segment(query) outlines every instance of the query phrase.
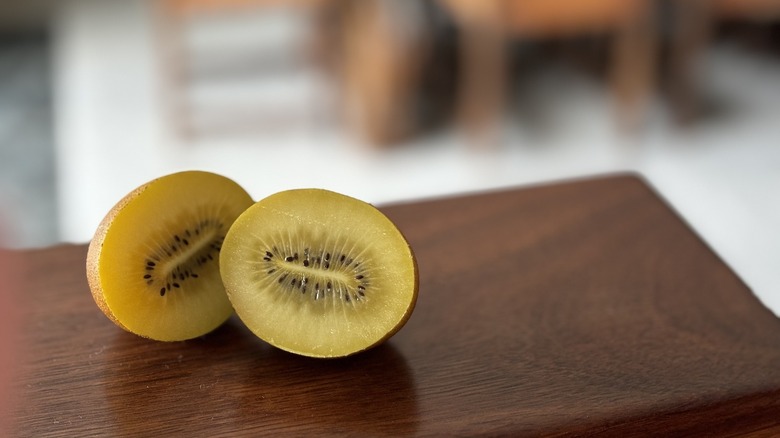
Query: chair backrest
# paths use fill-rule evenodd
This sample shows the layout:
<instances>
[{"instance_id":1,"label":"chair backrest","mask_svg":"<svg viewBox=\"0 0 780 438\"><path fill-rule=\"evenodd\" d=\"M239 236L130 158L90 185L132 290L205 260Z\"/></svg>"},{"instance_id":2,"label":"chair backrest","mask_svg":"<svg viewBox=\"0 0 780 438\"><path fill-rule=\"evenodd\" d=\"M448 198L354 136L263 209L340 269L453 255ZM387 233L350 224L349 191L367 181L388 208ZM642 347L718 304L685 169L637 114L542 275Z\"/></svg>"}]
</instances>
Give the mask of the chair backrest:
<instances>
[{"instance_id":1,"label":"chair backrest","mask_svg":"<svg viewBox=\"0 0 780 438\"><path fill-rule=\"evenodd\" d=\"M723 18L743 18L769 20L775 20L780 18L780 0L712 0L712 6L714 14L718 17Z\"/></svg>"},{"instance_id":2,"label":"chair backrest","mask_svg":"<svg viewBox=\"0 0 780 438\"><path fill-rule=\"evenodd\" d=\"M583 32L610 30L629 22L648 11L652 2L651 0L579 0L575 1L561 0L440 0L455 16L457 21L486 26L501 26L507 31L514 34L537 36L565 36Z\"/></svg>"}]
</instances>

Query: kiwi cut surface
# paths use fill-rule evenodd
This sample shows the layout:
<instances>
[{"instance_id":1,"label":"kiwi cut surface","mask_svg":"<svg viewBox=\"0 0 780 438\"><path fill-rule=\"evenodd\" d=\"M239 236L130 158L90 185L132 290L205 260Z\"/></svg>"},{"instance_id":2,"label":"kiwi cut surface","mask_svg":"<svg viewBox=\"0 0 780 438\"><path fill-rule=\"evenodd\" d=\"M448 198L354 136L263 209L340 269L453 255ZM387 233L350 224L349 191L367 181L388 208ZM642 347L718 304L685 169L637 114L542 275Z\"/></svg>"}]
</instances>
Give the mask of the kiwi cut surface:
<instances>
[{"instance_id":1,"label":"kiwi cut surface","mask_svg":"<svg viewBox=\"0 0 780 438\"><path fill-rule=\"evenodd\" d=\"M247 192L232 180L213 173L198 171L185 171L164 176L144 184L127 195L111 209L99 226L89 246L87 260L87 278L95 302L114 323L128 331L144 337L164 341L176 341L194 338L210 332L228 319L233 311L220 277L219 260L223 239L232 223L253 201Z\"/></svg>"},{"instance_id":2,"label":"kiwi cut surface","mask_svg":"<svg viewBox=\"0 0 780 438\"><path fill-rule=\"evenodd\" d=\"M396 226L382 213L370 204L344 195L321 189L295 189L271 195L250 207L236 220L226 236L220 260L220 267L227 294L240 318L258 337L283 350L311 357L342 357L376 346L397 332L409 318L415 306L418 288L417 264L411 247Z\"/></svg>"}]
</instances>

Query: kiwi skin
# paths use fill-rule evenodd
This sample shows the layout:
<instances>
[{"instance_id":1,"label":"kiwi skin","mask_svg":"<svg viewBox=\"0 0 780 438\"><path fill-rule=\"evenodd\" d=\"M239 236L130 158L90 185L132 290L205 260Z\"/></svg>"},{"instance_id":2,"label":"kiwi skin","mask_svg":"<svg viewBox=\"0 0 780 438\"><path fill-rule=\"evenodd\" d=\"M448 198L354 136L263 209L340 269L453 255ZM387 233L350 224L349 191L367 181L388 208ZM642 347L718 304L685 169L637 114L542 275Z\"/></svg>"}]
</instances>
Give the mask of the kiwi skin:
<instances>
[{"instance_id":1,"label":"kiwi skin","mask_svg":"<svg viewBox=\"0 0 780 438\"><path fill-rule=\"evenodd\" d=\"M287 197L285 202L290 202L294 199L288 198L298 192L312 194L318 194L321 198L332 202L337 198L346 198L357 204L362 204L361 209L367 207L383 217L387 224L402 238L408 253L408 260L411 264L411 273L413 277L411 298L407 304L402 315L390 329L372 343L362 346L355 350L345 349L339 352L327 351L318 352L304 349L293 348L269 336L256 332L254 328L248 326L253 333L265 341L278 348L294 354L316 358L330 359L351 356L371 349L385 342L399 331L408 321L412 314L417 302L419 287L419 269L418 262L412 247L406 237L390 219L374 206L364 201L341 194L322 189L295 189L271 195L268 199L283 195ZM238 242L242 240L239 236L246 232L246 227L252 214L251 210L257 209L266 199L264 199L249 208L236 221L226 235L224 249L220 262L220 268L225 289L235 308L239 317L243 319L244 315L254 311L246 308L242 309L236 307L239 303L238 296L242 295L242 287L230 278L232 267L231 263L236 263L235 255L244 251L240 248L233 246L233 242ZM267 204L262 207L271 210L276 210ZM262 227L262 223L256 222L257 226ZM262 308L255 311L263 312Z\"/></svg>"}]
</instances>

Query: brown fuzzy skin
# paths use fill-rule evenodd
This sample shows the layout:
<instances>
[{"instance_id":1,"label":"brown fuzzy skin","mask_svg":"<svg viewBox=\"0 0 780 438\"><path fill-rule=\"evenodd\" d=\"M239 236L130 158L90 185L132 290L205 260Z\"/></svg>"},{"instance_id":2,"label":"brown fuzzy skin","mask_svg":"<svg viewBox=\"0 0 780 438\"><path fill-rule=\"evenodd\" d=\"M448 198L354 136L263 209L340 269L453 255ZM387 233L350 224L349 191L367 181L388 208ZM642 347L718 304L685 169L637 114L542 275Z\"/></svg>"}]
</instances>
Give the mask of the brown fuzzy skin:
<instances>
[{"instance_id":1,"label":"brown fuzzy skin","mask_svg":"<svg viewBox=\"0 0 780 438\"><path fill-rule=\"evenodd\" d=\"M149 185L155 181L152 181L137 188L128 194L117 203L106 215L99 225L94 236L89 245L86 263L86 271L88 283L94 300L98 306L106 316L118 326L127 331L129 331L124 325L120 323L108 306L105 299L100 276L100 264L103 242L108 231L114 219L119 212L123 210L126 205L146 190Z\"/></svg>"}]
</instances>

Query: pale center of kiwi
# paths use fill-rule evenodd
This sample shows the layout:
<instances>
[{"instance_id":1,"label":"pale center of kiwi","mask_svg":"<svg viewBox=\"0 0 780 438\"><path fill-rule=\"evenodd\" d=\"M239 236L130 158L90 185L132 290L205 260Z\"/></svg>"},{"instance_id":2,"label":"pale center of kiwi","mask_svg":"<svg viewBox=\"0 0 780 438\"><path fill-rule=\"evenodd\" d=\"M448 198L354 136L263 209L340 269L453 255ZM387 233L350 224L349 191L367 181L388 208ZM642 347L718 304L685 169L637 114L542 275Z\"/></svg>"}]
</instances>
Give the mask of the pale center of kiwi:
<instances>
[{"instance_id":1,"label":"pale center of kiwi","mask_svg":"<svg viewBox=\"0 0 780 438\"><path fill-rule=\"evenodd\" d=\"M167 292L176 289L181 289L185 283L199 278L199 272L207 265L213 262L217 262L222 243L224 239L223 224L214 220L203 220L166 240L161 241L158 245L146 259L143 268L143 279L151 290L159 291L159 296L165 296Z\"/></svg>"},{"instance_id":2,"label":"pale center of kiwi","mask_svg":"<svg viewBox=\"0 0 780 438\"><path fill-rule=\"evenodd\" d=\"M267 275L268 280L272 281L279 285L274 288L285 292L297 291L315 301L328 298L342 300L346 302L360 302L366 299L370 284L370 276L368 271L365 267L365 260L357 261L347 252L331 252L325 249L318 249L305 248L300 251L280 250L275 246L264 250L261 267Z\"/></svg>"}]
</instances>

